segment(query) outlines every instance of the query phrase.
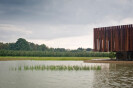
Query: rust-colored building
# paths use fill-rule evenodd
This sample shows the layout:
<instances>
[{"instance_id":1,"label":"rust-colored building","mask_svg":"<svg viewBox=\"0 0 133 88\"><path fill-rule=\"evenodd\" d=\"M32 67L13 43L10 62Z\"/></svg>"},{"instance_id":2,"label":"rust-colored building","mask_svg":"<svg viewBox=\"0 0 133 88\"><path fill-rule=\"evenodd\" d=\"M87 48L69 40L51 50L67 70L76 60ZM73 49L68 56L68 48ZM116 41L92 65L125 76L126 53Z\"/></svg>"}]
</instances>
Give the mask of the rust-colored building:
<instances>
[{"instance_id":1,"label":"rust-colored building","mask_svg":"<svg viewBox=\"0 0 133 88\"><path fill-rule=\"evenodd\" d=\"M116 52L116 55L117 59L126 60L133 60L133 24L129 24L131 25L126 25L114 26L106 27L94 28L94 51L105 52Z\"/></svg>"}]
</instances>

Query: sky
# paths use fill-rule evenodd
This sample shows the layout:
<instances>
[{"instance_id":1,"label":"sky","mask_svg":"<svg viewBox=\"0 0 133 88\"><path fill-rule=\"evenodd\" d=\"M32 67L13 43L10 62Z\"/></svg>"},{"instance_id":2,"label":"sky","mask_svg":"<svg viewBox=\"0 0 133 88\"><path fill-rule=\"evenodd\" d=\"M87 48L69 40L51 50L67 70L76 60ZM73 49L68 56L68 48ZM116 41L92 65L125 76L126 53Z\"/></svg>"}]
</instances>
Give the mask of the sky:
<instances>
[{"instance_id":1,"label":"sky","mask_svg":"<svg viewBox=\"0 0 133 88\"><path fill-rule=\"evenodd\" d=\"M24 38L28 41L31 42L38 44L45 44L49 47L58 48L75 49L80 47L85 48L93 48L93 28L111 26L130 24L132 24L133 22L133 0L0 0L0 42L16 42L18 38Z\"/></svg>"}]
</instances>

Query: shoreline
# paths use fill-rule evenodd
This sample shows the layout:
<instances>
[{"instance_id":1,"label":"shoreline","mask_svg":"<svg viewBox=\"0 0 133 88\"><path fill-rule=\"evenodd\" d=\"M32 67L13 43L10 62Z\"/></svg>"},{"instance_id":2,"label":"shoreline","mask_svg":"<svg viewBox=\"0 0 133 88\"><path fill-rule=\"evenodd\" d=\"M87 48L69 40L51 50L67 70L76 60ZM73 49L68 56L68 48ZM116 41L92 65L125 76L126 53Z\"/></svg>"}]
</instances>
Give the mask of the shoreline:
<instances>
[{"instance_id":1,"label":"shoreline","mask_svg":"<svg viewBox=\"0 0 133 88\"><path fill-rule=\"evenodd\" d=\"M98 59L100 60L96 59L92 59L94 60L84 60L85 63L107 63L120 64L133 64L133 61L120 61L113 59L114 60L108 59Z\"/></svg>"},{"instance_id":2,"label":"shoreline","mask_svg":"<svg viewBox=\"0 0 133 88\"><path fill-rule=\"evenodd\" d=\"M12 57L8 56L10 57L0 57L0 61L7 61L20 60L41 60L39 61L43 60L41 61L46 60L47 60L56 61L54 60L61 61L78 61L91 60L96 58L99 59L106 59L109 57Z\"/></svg>"}]
</instances>

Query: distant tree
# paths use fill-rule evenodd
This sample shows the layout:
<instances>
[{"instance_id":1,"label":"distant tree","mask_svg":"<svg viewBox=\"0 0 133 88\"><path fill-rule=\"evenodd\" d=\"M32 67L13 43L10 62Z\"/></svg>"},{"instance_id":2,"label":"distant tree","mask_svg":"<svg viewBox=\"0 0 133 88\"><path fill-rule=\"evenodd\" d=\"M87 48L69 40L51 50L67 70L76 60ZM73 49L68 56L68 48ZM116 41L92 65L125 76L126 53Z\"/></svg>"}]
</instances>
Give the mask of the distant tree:
<instances>
[{"instance_id":1,"label":"distant tree","mask_svg":"<svg viewBox=\"0 0 133 88\"><path fill-rule=\"evenodd\" d=\"M44 44L42 44L40 45L29 42L22 38L20 38L15 42L17 43L4 43L0 42L0 50L2 50L1 53L1 55L10 55L15 56L13 55L18 56L27 56L25 55L32 56L90 56L91 54L90 55L88 51L89 51L93 50L90 48L84 49L86 48L80 48L73 50L62 48L49 48ZM93 54L92 55L93 57Z\"/></svg>"},{"instance_id":2,"label":"distant tree","mask_svg":"<svg viewBox=\"0 0 133 88\"><path fill-rule=\"evenodd\" d=\"M48 47L44 44L39 45L37 44L31 43L29 42L31 52L32 51L44 51L48 50Z\"/></svg>"},{"instance_id":3,"label":"distant tree","mask_svg":"<svg viewBox=\"0 0 133 88\"><path fill-rule=\"evenodd\" d=\"M9 50L16 50L15 43L9 43Z\"/></svg>"},{"instance_id":4,"label":"distant tree","mask_svg":"<svg viewBox=\"0 0 133 88\"><path fill-rule=\"evenodd\" d=\"M3 49L8 50L9 46L9 44L8 43L4 43L0 42L0 50Z\"/></svg>"},{"instance_id":5,"label":"distant tree","mask_svg":"<svg viewBox=\"0 0 133 88\"><path fill-rule=\"evenodd\" d=\"M30 50L30 48L29 44L25 39L21 38L19 38L15 44L16 50Z\"/></svg>"},{"instance_id":6,"label":"distant tree","mask_svg":"<svg viewBox=\"0 0 133 88\"><path fill-rule=\"evenodd\" d=\"M48 49L46 45L45 44L41 44L40 47L40 51L46 51Z\"/></svg>"},{"instance_id":7,"label":"distant tree","mask_svg":"<svg viewBox=\"0 0 133 88\"><path fill-rule=\"evenodd\" d=\"M66 51L65 48L55 48L54 51L61 52L65 52Z\"/></svg>"},{"instance_id":8,"label":"distant tree","mask_svg":"<svg viewBox=\"0 0 133 88\"><path fill-rule=\"evenodd\" d=\"M87 48L86 51L92 51L92 49L91 48Z\"/></svg>"},{"instance_id":9,"label":"distant tree","mask_svg":"<svg viewBox=\"0 0 133 88\"><path fill-rule=\"evenodd\" d=\"M32 43L29 42L31 52L32 51L36 51L37 49L37 48L36 44Z\"/></svg>"},{"instance_id":10,"label":"distant tree","mask_svg":"<svg viewBox=\"0 0 133 88\"><path fill-rule=\"evenodd\" d=\"M0 49L4 49L4 43L0 42Z\"/></svg>"},{"instance_id":11,"label":"distant tree","mask_svg":"<svg viewBox=\"0 0 133 88\"><path fill-rule=\"evenodd\" d=\"M83 51L85 49L81 48L76 49L79 51Z\"/></svg>"}]
</instances>

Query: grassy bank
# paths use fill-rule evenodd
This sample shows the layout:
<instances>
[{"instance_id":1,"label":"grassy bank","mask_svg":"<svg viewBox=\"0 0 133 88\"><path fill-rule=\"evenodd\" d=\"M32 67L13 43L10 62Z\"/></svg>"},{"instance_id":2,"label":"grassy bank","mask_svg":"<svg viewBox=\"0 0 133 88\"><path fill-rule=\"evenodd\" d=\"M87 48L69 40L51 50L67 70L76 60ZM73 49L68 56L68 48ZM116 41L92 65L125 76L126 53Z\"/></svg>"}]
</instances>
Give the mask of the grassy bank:
<instances>
[{"instance_id":1,"label":"grassy bank","mask_svg":"<svg viewBox=\"0 0 133 88\"><path fill-rule=\"evenodd\" d=\"M13 60L68 60L79 61L86 60L99 59L106 59L109 57L0 57L0 61L4 61Z\"/></svg>"}]
</instances>

